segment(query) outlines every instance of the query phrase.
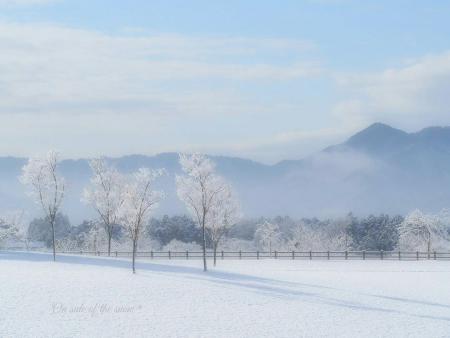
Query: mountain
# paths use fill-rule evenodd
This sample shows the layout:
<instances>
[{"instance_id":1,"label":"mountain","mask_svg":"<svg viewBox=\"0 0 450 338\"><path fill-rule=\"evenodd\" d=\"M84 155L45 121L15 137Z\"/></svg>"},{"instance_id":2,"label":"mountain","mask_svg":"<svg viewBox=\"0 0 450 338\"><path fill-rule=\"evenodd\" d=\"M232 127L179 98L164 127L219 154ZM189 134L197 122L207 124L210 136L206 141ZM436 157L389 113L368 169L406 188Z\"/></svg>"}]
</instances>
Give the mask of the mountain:
<instances>
[{"instance_id":1,"label":"mountain","mask_svg":"<svg viewBox=\"0 0 450 338\"><path fill-rule=\"evenodd\" d=\"M295 217L329 217L342 215L351 211L357 214L382 213L405 213L415 208L433 211L450 206L450 127L430 127L414 133L408 133L381 123L376 123L354 135L342 144L332 146L301 160L282 161L274 165L267 165L246 159L221 156L210 156L217 166L218 172L229 180L238 192L245 216L258 216L289 215ZM177 153L165 153L154 156L134 155L107 159L120 170L127 174L141 167L165 168L169 174L159 182L159 187L165 190L167 196L159 210L160 214L167 213L172 214L185 212L183 205L177 200L174 177L181 172ZM32 215L38 215L39 211L26 195L26 191L17 178L22 167L26 162L25 158L3 157L0 161L0 210L7 210L24 208ZM67 182L67 194L63 210L75 222L95 216L90 208L80 202L83 187L87 185L91 174L87 159L61 161L61 171Z\"/></svg>"}]
</instances>

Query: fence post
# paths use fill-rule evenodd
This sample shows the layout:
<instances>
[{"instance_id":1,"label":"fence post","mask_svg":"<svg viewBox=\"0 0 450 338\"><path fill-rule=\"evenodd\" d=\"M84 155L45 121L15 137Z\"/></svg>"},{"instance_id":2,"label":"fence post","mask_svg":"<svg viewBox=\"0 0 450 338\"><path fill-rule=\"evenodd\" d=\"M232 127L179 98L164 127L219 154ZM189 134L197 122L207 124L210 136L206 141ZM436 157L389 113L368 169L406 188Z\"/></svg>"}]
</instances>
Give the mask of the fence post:
<instances>
[{"instance_id":1,"label":"fence post","mask_svg":"<svg viewBox=\"0 0 450 338\"><path fill-rule=\"evenodd\" d=\"M169 261L171 258L171 252L169 249L168 254Z\"/></svg>"},{"instance_id":2,"label":"fence post","mask_svg":"<svg viewBox=\"0 0 450 338\"><path fill-rule=\"evenodd\" d=\"M278 257L277 251L273 252L275 253L275 259L279 258Z\"/></svg>"},{"instance_id":3,"label":"fence post","mask_svg":"<svg viewBox=\"0 0 450 338\"><path fill-rule=\"evenodd\" d=\"M239 254L239 259L242 259L242 252L240 249Z\"/></svg>"},{"instance_id":4,"label":"fence post","mask_svg":"<svg viewBox=\"0 0 450 338\"><path fill-rule=\"evenodd\" d=\"M292 258L294 261L295 257L295 251L292 251Z\"/></svg>"},{"instance_id":5,"label":"fence post","mask_svg":"<svg viewBox=\"0 0 450 338\"><path fill-rule=\"evenodd\" d=\"M330 251L327 251L327 259L330 260Z\"/></svg>"},{"instance_id":6,"label":"fence post","mask_svg":"<svg viewBox=\"0 0 450 338\"><path fill-rule=\"evenodd\" d=\"M222 261L224 258L224 252L222 249L221 254Z\"/></svg>"},{"instance_id":7,"label":"fence post","mask_svg":"<svg viewBox=\"0 0 450 338\"><path fill-rule=\"evenodd\" d=\"M399 251L398 254L398 259L401 260L401 251Z\"/></svg>"},{"instance_id":8,"label":"fence post","mask_svg":"<svg viewBox=\"0 0 450 338\"><path fill-rule=\"evenodd\" d=\"M436 260L436 251L434 251L434 260Z\"/></svg>"},{"instance_id":9,"label":"fence post","mask_svg":"<svg viewBox=\"0 0 450 338\"><path fill-rule=\"evenodd\" d=\"M309 254L309 259L312 260L312 252L310 249Z\"/></svg>"},{"instance_id":10,"label":"fence post","mask_svg":"<svg viewBox=\"0 0 450 338\"><path fill-rule=\"evenodd\" d=\"M189 257L189 252L190 251L186 250L185 255L185 256L188 261Z\"/></svg>"},{"instance_id":11,"label":"fence post","mask_svg":"<svg viewBox=\"0 0 450 338\"><path fill-rule=\"evenodd\" d=\"M84 254L83 253L82 249L80 252L80 255Z\"/></svg>"},{"instance_id":12,"label":"fence post","mask_svg":"<svg viewBox=\"0 0 450 338\"><path fill-rule=\"evenodd\" d=\"M365 260L366 253L364 249L362 253L363 260Z\"/></svg>"},{"instance_id":13,"label":"fence post","mask_svg":"<svg viewBox=\"0 0 450 338\"><path fill-rule=\"evenodd\" d=\"M416 251L416 259L419 260L419 251Z\"/></svg>"},{"instance_id":14,"label":"fence post","mask_svg":"<svg viewBox=\"0 0 450 338\"><path fill-rule=\"evenodd\" d=\"M118 257L118 253L119 252L115 251L115 257Z\"/></svg>"},{"instance_id":15,"label":"fence post","mask_svg":"<svg viewBox=\"0 0 450 338\"><path fill-rule=\"evenodd\" d=\"M151 254L151 258L152 260L154 256L153 251L153 249L150 254Z\"/></svg>"},{"instance_id":16,"label":"fence post","mask_svg":"<svg viewBox=\"0 0 450 338\"><path fill-rule=\"evenodd\" d=\"M346 249L345 254L345 260L349 259L348 258L348 252Z\"/></svg>"},{"instance_id":17,"label":"fence post","mask_svg":"<svg viewBox=\"0 0 450 338\"><path fill-rule=\"evenodd\" d=\"M100 256L100 251L97 251L97 255Z\"/></svg>"},{"instance_id":18,"label":"fence post","mask_svg":"<svg viewBox=\"0 0 450 338\"><path fill-rule=\"evenodd\" d=\"M383 250L380 250L380 259L383 260L383 252L384 254Z\"/></svg>"},{"instance_id":19,"label":"fence post","mask_svg":"<svg viewBox=\"0 0 450 338\"><path fill-rule=\"evenodd\" d=\"M259 260L259 251L257 251L257 260Z\"/></svg>"}]
</instances>

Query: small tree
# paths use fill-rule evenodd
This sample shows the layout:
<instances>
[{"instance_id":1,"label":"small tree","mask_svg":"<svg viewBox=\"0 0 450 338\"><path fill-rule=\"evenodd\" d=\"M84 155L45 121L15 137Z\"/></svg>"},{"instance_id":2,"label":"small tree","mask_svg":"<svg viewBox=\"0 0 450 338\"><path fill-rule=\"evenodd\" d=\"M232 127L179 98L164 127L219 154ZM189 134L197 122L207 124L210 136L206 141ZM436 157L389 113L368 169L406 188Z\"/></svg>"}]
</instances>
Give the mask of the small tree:
<instances>
[{"instance_id":1,"label":"small tree","mask_svg":"<svg viewBox=\"0 0 450 338\"><path fill-rule=\"evenodd\" d=\"M400 239L402 243L407 243L412 240L421 243L426 243L427 251L428 255L430 255L432 244L433 238L443 236L443 228L441 223L437 217L430 215L425 214L419 210L414 210L409 214L405 217L404 221L400 224L399 229Z\"/></svg>"},{"instance_id":2,"label":"small tree","mask_svg":"<svg viewBox=\"0 0 450 338\"><path fill-rule=\"evenodd\" d=\"M226 188L226 184L219 176L215 174L215 165L204 155L199 154L187 155L180 154L179 160L183 171L186 175L176 177L177 189L177 193L179 197L185 204L188 210L193 216L198 225L202 231L203 268L207 272L206 251L206 230L209 214L217 202L218 195Z\"/></svg>"},{"instance_id":3,"label":"small tree","mask_svg":"<svg viewBox=\"0 0 450 338\"><path fill-rule=\"evenodd\" d=\"M214 266L216 266L217 249L222 238L226 234L228 230L238 222L240 215L239 206L235 197L229 185L224 184L223 190L218 194L212 207L206 225L207 231L213 247L214 259Z\"/></svg>"},{"instance_id":4,"label":"small tree","mask_svg":"<svg viewBox=\"0 0 450 338\"><path fill-rule=\"evenodd\" d=\"M95 252L99 251L99 244L104 244L104 241L101 243L104 238L101 233L100 234L101 228L99 222L93 221L94 222L89 222L91 223L91 227L89 231L88 232L84 234L84 245L87 250L91 250ZM108 240L108 246L110 245L109 238ZM107 254L110 255L110 253Z\"/></svg>"},{"instance_id":5,"label":"small tree","mask_svg":"<svg viewBox=\"0 0 450 338\"><path fill-rule=\"evenodd\" d=\"M113 235L114 227L118 224L119 210L123 203L123 192L124 178L118 171L108 166L104 159L94 159L89 163L93 173L90 183L90 186L84 189L82 201L90 204L95 210L98 213L107 236L108 244L108 256L110 256L111 250L111 240Z\"/></svg>"},{"instance_id":6,"label":"small tree","mask_svg":"<svg viewBox=\"0 0 450 338\"><path fill-rule=\"evenodd\" d=\"M58 170L59 157L57 153L53 151L49 151L45 157L38 157L29 159L28 163L22 168L22 175L20 179L22 183L30 187L30 194L41 207L51 227L52 233L53 259L56 260L55 233L55 221L64 196L64 179L59 175Z\"/></svg>"},{"instance_id":7,"label":"small tree","mask_svg":"<svg viewBox=\"0 0 450 338\"><path fill-rule=\"evenodd\" d=\"M124 190L124 199L120 210L121 222L128 234L132 242L132 265L133 273L135 273L135 261L138 241L143 225L147 223L150 217L151 213L157 206L160 201L163 197L163 193L159 191L153 191L153 185L154 181L163 174L163 170L150 170L145 168L141 168L129 177Z\"/></svg>"},{"instance_id":8,"label":"small tree","mask_svg":"<svg viewBox=\"0 0 450 338\"><path fill-rule=\"evenodd\" d=\"M280 231L278 225L265 220L263 223L257 225L257 228L255 234L255 238L260 246L261 246L265 249L269 249L269 252L271 255L273 246L279 242L280 238Z\"/></svg>"},{"instance_id":9,"label":"small tree","mask_svg":"<svg viewBox=\"0 0 450 338\"><path fill-rule=\"evenodd\" d=\"M291 228L290 235L287 241L287 244L290 249L303 251L304 250L312 250L317 248L317 246L321 246L322 244L321 234L318 229L314 230L307 226L302 222L300 222Z\"/></svg>"},{"instance_id":10,"label":"small tree","mask_svg":"<svg viewBox=\"0 0 450 338\"><path fill-rule=\"evenodd\" d=\"M4 218L0 218L0 246L1 248L3 242L17 235L19 229L5 219Z\"/></svg>"},{"instance_id":11,"label":"small tree","mask_svg":"<svg viewBox=\"0 0 450 338\"><path fill-rule=\"evenodd\" d=\"M1 218L2 221L10 225L12 232L10 235L25 245L26 250L29 250L31 240L30 235L28 230L30 225L26 221L25 216L25 212L22 210L16 210L18 211L13 211L7 214Z\"/></svg>"}]
</instances>

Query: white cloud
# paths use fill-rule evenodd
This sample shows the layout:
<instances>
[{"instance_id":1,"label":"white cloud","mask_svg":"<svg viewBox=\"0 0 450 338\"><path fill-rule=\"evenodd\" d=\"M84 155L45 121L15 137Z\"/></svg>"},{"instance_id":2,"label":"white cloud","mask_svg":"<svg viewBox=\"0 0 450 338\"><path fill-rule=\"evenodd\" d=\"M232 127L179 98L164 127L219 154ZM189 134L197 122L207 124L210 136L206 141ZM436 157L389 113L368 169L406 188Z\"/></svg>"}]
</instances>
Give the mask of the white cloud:
<instances>
[{"instance_id":1,"label":"white cloud","mask_svg":"<svg viewBox=\"0 0 450 338\"><path fill-rule=\"evenodd\" d=\"M378 73L358 74L342 74L337 77L337 81L341 88L345 91L347 98L335 106L334 113L341 119L347 121L355 121L366 124L371 122L380 121L391 123L404 128L421 128L425 126L439 124L450 124L450 78L450 51L436 55L431 55L415 60L409 60L404 66L383 71Z\"/></svg>"},{"instance_id":2,"label":"white cloud","mask_svg":"<svg viewBox=\"0 0 450 338\"><path fill-rule=\"evenodd\" d=\"M304 57L314 46L307 42L291 39L227 37L196 37L177 35L151 35L138 31L139 35L115 35L48 24L18 24L0 21L0 112L2 119L0 130L4 141L0 146L0 154L25 155L55 147L69 157L90 156L101 154L152 153L171 150L181 150L188 144L216 144L220 150L220 144L239 143L246 137L258 137L265 134L269 122L257 129L233 133L229 123L230 132L214 132L211 128L220 128L231 119L253 123L278 114L289 114L296 110L296 105L269 98L261 97L260 86L272 86L277 83L307 80L321 74L320 64ZM286 54L295 55L287 61Z\"/></svg>"},{"instance_id":3,"label":"white cloud","mask_svg":"<svg viewBox=\"0 0 450 338\"><path fill-rule=\"evenodd\" d=\"M220 109L221 102L227 103L227 109L234 105L237 109L238 103L245 107L238 92L227 89L211 89L207 86L185 85L190 81L282 81L318 75L321 70L317 62L301 61L289 64L251 63L241 63L225 60L227 55L252 56L261 53L280 53L280 50L298 52L310 48L309 44L301 41L286 39L208 38L198 38L170 35L136 37L113 36L95 32L49 25L0 23L0 70L1 76L0 113L23 112L82 112L113 111L126 112L151 111L155 113L187 113Z\"/></svg>"}]
</instances>

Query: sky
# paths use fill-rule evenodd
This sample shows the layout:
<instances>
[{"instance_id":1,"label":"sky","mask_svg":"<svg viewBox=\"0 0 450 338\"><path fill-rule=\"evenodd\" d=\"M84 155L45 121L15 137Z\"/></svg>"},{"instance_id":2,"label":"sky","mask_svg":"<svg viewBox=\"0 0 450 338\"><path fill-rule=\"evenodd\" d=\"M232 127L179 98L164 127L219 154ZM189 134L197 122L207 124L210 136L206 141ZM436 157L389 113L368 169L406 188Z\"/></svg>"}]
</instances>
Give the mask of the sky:
<instances>
[{"instance_id":1,"label":"sky","mask_svg":"<svg viewBox=\"0 0 450 338\"><path fill-rule=\"evenodd\" d=\"M332 144L342 142L353 133L375 122L382 122L412 132L431 125L450 125L450 2L414 0L297 0L293 1L241 0L214 1L206 0L0 0L0 156L32 156L54 148L67 158L91 157L100 155L153 154L170 151L185 152L202 152L243 157L271 164L284 159L299 159Z\"/></svg>"}]
</instances>

